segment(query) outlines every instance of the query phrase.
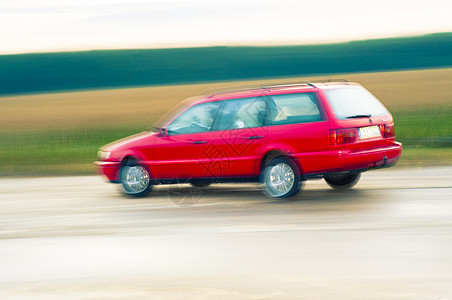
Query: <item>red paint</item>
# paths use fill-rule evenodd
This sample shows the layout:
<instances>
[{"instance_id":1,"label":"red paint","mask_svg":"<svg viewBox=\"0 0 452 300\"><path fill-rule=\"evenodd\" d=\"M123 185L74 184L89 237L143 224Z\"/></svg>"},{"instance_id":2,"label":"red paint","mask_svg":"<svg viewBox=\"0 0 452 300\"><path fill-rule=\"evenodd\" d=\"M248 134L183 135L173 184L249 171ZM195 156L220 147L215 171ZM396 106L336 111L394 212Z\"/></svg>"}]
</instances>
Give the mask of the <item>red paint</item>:
<instances>
[{"instance_id":1,"label":"red paint","mask_svg":"<svg viewBox=\"0 0 452 300\"><path fill-rule=\"evenodd\" d=\"M194 103L187 104L187 108L203 103L251 97L306 93L315 93L322 120L303 123L271 125L249 128L239 128L228 130L214 130L197 133L161 135L161 133L145 132L102 147L103 151L112 152L107 160L96 162L99 172L104 175L111 181L118 181L121 162L128 157L133 157L147 167L154 179L189 178L213 178L248 177L258 176L261 171L261 161L268 152L276 150L287 155L296 161L303 175L352 170L363 170L376 167L395 164L401 156L402 145L395 141L393 118L390 114L368 118L338 119L325 93L327 89L355 87L360 85L350 83L334 84L315 84L315 87L307 85L280 87L274 87L218 94L197 98ZM380 137L361 139L358 134L358 128L377 125L382 132ZM184 112L171 119L164 127L167 127Z\"/></svg>"}]
</instances>

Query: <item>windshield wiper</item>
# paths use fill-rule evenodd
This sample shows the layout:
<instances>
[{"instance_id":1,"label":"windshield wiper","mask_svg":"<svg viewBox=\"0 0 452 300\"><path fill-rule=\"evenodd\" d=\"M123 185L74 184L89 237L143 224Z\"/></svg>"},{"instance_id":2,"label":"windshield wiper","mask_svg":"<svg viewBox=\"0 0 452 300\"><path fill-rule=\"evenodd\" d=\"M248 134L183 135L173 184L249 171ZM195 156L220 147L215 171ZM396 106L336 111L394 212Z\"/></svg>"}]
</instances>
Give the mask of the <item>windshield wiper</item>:
<instances>
[{"instance_id":1,"label":"windshield wiper","mask_svg":"<svg viewBox=\"0 0 452 300\"><path fill-rule=\"evenodd\" d=\"M148 131L159 132L161 128L159 127L153 126L151 126L146 129Z\"/></svg>"},{"instance_id":2,"label":"windshield wiper","mask_svg":"<svg viewBox=\"0 0 452 300\"><path fill-rule=\"evenodd\" d=\"M354 115L346 117L347 119L360 118L364 118L371 117L371 114L356 114L358 115Z\"/></svg>"}]
</instances>

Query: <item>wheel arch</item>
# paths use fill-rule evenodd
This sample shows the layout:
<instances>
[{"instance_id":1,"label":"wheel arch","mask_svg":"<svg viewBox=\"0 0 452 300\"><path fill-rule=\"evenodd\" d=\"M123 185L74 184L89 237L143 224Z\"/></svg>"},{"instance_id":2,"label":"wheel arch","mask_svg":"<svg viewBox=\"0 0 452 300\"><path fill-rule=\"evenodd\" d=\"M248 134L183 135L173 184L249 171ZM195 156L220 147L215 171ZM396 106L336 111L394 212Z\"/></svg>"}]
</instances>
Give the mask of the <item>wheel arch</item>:
<instances>
[{"instance_id":1,"label":"wheel arch","mask_svg":"<svg viewBox=\"0 0 452 300\"><path fill-rule=\"evenodd\" d=\"M121 161L121 168L130 161L134 161L146 168L149 173L149 175L152 177L150 178L154 178L154 175L149 165L145 163L145 160L134 154L126 154ZM120 172L118 172L118 177L120 176Z\"/></svg>"},{"instance_id":2,"label":"wheel arch","mask_svg":"<svg viewBox=\"0 0 452 300\"><path fill-rule=\"evenodd\" d=\"M280 157L286 157L293 161L296 165L298 169L299 175L303 174L303 168L301 164L301 163L296 156L287 151L280 149L273 149L268 151L267 151L265 155L261 158L259 166L259 171L260 173L263 169L264 171L265 166L269 163L274 159Z\"/></svg>"},{"instance_id":3,"label":"wheel arch","mask_svg":"<svg viewBox=\"0 0 452 300\"><path fill-rule=\"evenodd\" d=\"M121 163L122 161L121 166L122 166L126 163L130 161L142 162L142 161L138 156L131 154L127 154L122 158Z\"/></svg>"}]
</instances>

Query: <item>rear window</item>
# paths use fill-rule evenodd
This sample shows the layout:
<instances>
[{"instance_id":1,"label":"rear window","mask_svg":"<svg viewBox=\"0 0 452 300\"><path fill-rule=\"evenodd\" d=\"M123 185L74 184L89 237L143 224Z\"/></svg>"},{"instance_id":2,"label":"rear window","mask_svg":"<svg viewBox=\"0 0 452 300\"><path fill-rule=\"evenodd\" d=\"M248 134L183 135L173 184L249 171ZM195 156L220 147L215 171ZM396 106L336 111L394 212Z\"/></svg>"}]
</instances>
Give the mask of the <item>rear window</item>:
<instances>
[{"instance_id":1,"label":"rear window","mask_svg":"<svg viewBox=\"0 0 452 300\"><path fill-rule=\"evenodd\" d=\"M380 101L363 87L349 87L345 88L338 88L325 91L328 99L336 115L340 119L356 118L370 116L381 116L388 115L389 113Z\"/></svg>"}]
</instances>

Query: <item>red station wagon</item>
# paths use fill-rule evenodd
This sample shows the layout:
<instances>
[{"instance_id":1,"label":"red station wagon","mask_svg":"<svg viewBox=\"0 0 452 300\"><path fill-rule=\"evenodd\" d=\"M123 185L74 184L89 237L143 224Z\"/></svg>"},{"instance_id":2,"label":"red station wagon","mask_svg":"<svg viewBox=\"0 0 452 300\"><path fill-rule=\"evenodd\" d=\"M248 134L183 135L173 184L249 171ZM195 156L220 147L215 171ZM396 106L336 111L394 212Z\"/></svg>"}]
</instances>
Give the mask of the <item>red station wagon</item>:
<instances>
[{"instance_id":1,"label":"red station wagon","mask_svg":"<svg viewBox=\"0 0 452 300\"><path fill-rule=\"evenodd\" d=\"M271 197L284 198L295 195L300 190L302 181L312 178L324 178L331 187L343 189L355 186L363 171L395 165L401 155L403 145L395 141L394 123L391 115L378 99L358 84L349 82L319 82L261 87L213 94L189 99L167 117L156 123L152 131L141 133L104 146L99 151L97 164L99 172L107 177L110 182L122 184L122 189L126 195L139 197L148 194L156 184L167 184L185 182L197 187L204 187L216 182L259 181L263 184L265 192Z\"/></svg>"}]
</instances>

